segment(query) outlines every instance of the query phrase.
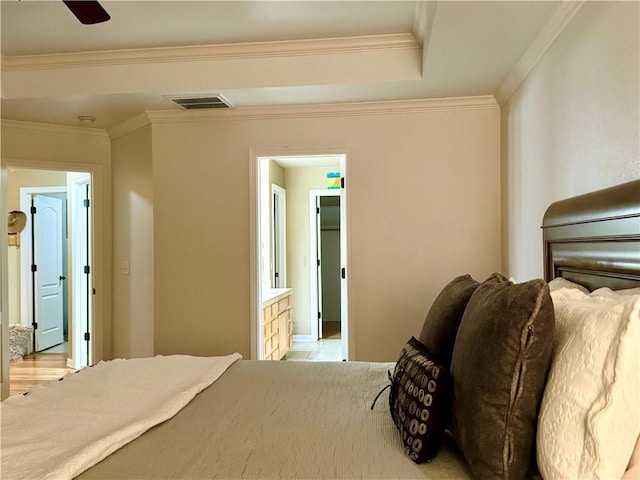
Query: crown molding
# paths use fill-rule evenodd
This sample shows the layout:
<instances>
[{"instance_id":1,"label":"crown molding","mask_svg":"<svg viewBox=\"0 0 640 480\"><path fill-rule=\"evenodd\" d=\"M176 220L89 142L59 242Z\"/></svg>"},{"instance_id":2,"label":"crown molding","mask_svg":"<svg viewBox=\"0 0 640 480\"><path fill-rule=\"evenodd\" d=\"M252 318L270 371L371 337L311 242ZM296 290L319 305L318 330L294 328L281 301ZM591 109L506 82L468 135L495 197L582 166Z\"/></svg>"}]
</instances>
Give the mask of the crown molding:
<instances>
[{"instance_id":1,"label":"crown molding","mask_svg":"<svg viewBox=\"0 0 640 480\"><path fill-rule=\"evenodd\" d=\"M286 106L252 107L241 107L230 110L221 110L217 109L188 111L178 110L159 110L146 112L151 123L186 122L198 122L212 120L253 120L328 117L347 116L360 116L415 113L431 111L444 111L490 109L499 108L494 96L477 96L475 97L465 97L392 101L327 104L294 105Z\"/></svg>"},{"instance_id":2,"label":"crown molding","mask_svg":"<svg viewBox=\"0 0 640 480\"><path fill-rule=\"evenodd\" d=\"M2 69L7 72L14 71L112 65L185 62L230 59L262 58L292 56L317 55L341 53L354 53L370 51L419 48L413 35L406 33L401 34L392 34L304 40L187 46L100 51L29 55L2 56Z\"/></svg>"},{"instance_id":3,"label":"crown molding","mask_svg":"<svg viewBox=\"0 0 640 480\"><path fill-rule=\"evenodd\" d=\"M109 129L108 130L108 134L111 140L118 138L133 132L138 129L150 124L150 119L146 112L142 113L123 122Z\"/></svg>"},{"instance_id":4,"label":"crown molding","mask_svg":"<svg viewBox=\"0 0 640 480\"><path fill-rule=\"evenodd\" d=\"M133 132L147 125L158 123L167 123L198 122L214 120L259 120L324 117L357 116L416 113L432 111L446 111L492 109L499 109L498 104L493 96L477 96L473 97L463 97L393 101L323 104L254 107L244 107L227 110L160 110L144 112L107 130L2 119L0 123L0 131L40 135L63 136L86 139L102 139L113 140Z\"/></svg>"},{"instance_id":5,"label":"crown molding","mask_svg":"<svg viewBox=\"0 0 640 480\"><path fill-rule=\"evenodd\" d=\"M510 98L520 85L526 78L552 45L584 3L584 0L572 0L561 4L553 15L540 31L520 58L514 67L499 86L494 95L500 105L504 105Z\"/></svg>"},{"instance_id":6,"label":"crown molding","mask_svg":"<svg viewBox=\"0 0 640 480\"><path fill-rule=\"evenodd\" d=\"M0 131L4 132L21 133L35 135L40 135L63 136L84 139L101 139L110 140L106 130L99 129L57 125L53 124L30 122L4 119L0 119Z\"/></svg>"}]
</instances>

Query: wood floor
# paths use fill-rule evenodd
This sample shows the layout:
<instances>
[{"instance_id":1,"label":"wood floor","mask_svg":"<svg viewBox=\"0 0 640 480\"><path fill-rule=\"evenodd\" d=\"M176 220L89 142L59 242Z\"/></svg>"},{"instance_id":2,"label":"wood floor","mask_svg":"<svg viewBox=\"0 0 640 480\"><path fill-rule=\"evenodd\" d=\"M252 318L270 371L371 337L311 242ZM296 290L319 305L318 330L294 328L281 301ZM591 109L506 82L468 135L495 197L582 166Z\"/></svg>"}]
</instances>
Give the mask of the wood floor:
<instances>
[{"instance_id":1,"label":"wood floor","mask_svg":"<svg viewBox=\"0 0 640 480\"><path fill-rule=\"evenodd\" d=\"M20 394L40 384L63 377L67 373L74 370L66 366L67 353L37 353L31 355L25 356L22 361L14 362L10 362L10 395L15 395Z\"/></svg>"}]
</instances>

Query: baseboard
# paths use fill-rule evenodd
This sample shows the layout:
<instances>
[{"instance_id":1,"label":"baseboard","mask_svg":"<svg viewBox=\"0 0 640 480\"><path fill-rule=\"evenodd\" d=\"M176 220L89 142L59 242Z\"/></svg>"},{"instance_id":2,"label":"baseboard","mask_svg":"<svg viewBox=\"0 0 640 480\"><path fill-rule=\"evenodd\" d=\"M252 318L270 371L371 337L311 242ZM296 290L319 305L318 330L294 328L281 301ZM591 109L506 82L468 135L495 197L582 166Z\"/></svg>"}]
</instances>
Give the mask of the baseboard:
<instances>
[{"instance_id":1,"label":"baseboard","mask_svg":"<svg viewBox=\"0 0 640 480\"><path fill-rule=\"evenodd\" d=\"M308 335L294 334L293 337L293 341L296 342L313 342L318 340L314 339L312 335L306 334Z\"/></svg>"},{"instance_id":2,"label":"baseboard","mask_svg":"<svg viewBox=\"0 0 640 480\"><path fill-rule=\"evenodd\" d=\"M74 362L72 358L67 358L66 364L68 368L75 369L75 367Z\"/></svg>"}]
</instances>

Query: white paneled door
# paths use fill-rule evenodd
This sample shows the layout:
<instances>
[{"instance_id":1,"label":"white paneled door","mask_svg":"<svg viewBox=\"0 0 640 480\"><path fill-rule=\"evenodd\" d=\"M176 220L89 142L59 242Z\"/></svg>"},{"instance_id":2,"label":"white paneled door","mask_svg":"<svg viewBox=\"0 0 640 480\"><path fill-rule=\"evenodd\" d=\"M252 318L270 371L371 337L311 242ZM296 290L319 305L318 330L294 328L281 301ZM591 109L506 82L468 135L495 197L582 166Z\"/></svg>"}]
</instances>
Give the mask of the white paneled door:
<instances>
[{"instance_id":1,"label":"white paneled door","mask_svg":"<svg viewBox=\"0 0 640 480\"><path fill-rule=\"evenodd\" d=\"M63 238L62 234L63 220L62 213L63 203L61 199L39 195L34 195L33 204L35 211L33 218L35 281L35 322L37 326L35 333L35 351L41 351L59 344L64 341L63 322L63 286L62 243Z\"/></svg>"}]
</instances>

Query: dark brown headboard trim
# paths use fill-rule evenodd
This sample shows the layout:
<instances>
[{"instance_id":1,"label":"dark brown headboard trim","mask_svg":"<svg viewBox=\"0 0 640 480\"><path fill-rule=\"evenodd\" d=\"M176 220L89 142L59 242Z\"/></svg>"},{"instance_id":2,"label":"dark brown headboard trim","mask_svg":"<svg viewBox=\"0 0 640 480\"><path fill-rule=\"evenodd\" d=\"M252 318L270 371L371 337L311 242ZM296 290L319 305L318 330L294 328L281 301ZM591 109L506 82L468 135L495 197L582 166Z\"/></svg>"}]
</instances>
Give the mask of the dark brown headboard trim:
<instances>
[{"instance_id":1,"label":"dark brown headboard trim","mask_svg":"<svg viewBox=\"0 0 640 480\"><path fill-rule=\"evenodd\" d=\"M560 276L593 289L605 286L615 289L628 288L640 286L640 179L614 187L556 202L547 209L543 222L544 252L544 274L547 281Z\"/></svg>"},{"instance_id":2,"label":"dark brown headboard trim","mask_svg":"<svg viewBox=\"0 0 640 480\"><path fill-rule=\"evenodd\" d=\"M543 228L615 220L615 219L634 218L640 216L640 180L634 181L553 203L545 213L543 221Z\"/></svg>"}]
</instances>

